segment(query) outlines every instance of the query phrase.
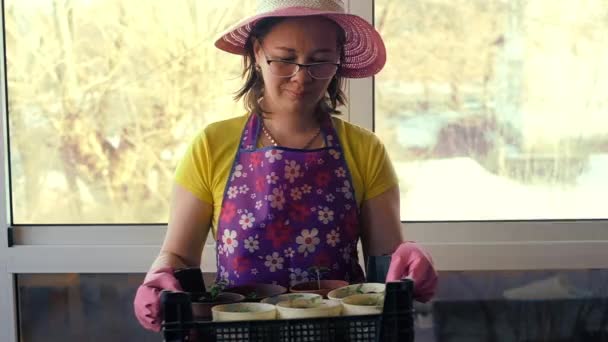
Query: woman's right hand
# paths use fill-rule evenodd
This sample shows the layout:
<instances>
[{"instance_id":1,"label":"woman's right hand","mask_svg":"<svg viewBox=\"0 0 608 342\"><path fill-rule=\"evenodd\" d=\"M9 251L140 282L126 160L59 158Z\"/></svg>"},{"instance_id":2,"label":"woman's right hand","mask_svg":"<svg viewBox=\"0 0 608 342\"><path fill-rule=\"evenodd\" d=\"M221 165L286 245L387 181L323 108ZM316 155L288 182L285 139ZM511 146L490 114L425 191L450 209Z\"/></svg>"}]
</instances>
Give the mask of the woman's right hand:
<instances>
[{"instance_id":1,"label":"woman's right hand","mask_svg":"<svg viewBox=\"0 0 608 342\"><path fill-rule=\"evenodd\" d=\"M137 318L141 325L145 328L156 332L160 332L162 318L160 304L160 294L162 290L179 291L183 291L181 286L174 275L172 267L164 267L148 272L142 284L138 289L134 301L134 310Z\"/></svg>"}]
</instances>

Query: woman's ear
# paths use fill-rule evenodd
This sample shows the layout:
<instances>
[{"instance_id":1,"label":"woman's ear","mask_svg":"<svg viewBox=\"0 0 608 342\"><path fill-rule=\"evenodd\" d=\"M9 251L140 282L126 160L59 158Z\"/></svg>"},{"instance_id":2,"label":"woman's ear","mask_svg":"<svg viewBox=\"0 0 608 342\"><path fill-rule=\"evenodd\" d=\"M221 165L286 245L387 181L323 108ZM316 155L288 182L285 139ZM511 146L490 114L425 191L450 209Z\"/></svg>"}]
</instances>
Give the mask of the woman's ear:
<instances>
[{"instance_id":1,"label":"woman's ear","mask_svg":"<svg viewBox=\"0 0 608 342\"><path fill-rule=\"evenodd\" d=\"M253 41L253 51L255 59L254 62L258 70L264 57L262 49L259 40L254 38Z\"/></svg>"}]
</instances>

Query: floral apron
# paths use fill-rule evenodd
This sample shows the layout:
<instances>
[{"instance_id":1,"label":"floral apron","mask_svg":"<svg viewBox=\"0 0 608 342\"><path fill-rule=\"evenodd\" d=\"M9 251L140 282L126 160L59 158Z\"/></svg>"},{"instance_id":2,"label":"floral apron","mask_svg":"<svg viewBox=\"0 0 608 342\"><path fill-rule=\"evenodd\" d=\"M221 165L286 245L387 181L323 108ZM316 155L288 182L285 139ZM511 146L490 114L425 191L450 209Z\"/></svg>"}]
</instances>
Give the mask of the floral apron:
<instances>
[{"instance_id":1,"label":"floral apron","mask_svg":"<svg viewBox=\"0 0 608 342\"><path fill-rule=\"evenodd\" d=\"M287 287L303 282L316 279L315 267L324 269L321 279L342 279L352 283L364 281L364 275L358 261L357 244L359 237L359 212L349 171L329 114L323 120L321 126L325 139L325 147L313 150L303 150L273 146L256 149L261 126L259 115L250 115L241 137L240 143L225 190L217 232L217 280L226 280L232 287L256 282L277 284Z\"/></svg>"}]
</instances>

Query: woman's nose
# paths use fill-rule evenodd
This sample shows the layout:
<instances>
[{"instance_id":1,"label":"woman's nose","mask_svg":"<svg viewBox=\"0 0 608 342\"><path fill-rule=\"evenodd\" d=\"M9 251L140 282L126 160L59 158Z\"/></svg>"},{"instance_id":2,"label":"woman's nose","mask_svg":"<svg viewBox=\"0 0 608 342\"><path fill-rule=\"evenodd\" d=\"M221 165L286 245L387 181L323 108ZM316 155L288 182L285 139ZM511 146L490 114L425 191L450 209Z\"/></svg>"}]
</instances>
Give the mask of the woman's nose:
<instances>
[{"instance_id":1,"label":"woman's nose","mask_svg":"<svg viewBox=\"0 0 608 342\"><path fill-rule=\"evenodd\" d=\"M301 83L308 83L312 81L313 79L309 73L308 67L303 67L301 66L294 76L291 77L292 80L297 81Z\"/></svg>"}]
</instances>

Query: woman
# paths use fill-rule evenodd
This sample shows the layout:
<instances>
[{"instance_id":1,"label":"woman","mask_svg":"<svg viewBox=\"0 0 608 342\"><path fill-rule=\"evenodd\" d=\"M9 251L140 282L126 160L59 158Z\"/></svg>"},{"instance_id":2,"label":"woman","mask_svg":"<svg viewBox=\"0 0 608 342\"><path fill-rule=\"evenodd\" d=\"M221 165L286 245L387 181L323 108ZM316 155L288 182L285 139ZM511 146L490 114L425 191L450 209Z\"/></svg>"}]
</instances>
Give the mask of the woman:
<instances>
[{"instance_id":1,"label":"woman","mask_svg":"<svg viewBox=\"0 0 608 342\"><path fill-rule=\"evenodd\" d=\"M246 83L236 96L244 98L249 114L209 125L194 141L177 169L168 231L160 253L139 289L134 302L136 315L143 327L159 331L159 292L163 289L182 290L172 273L177 268L200 265L202 247L211 226L217 242L218 280L223 279L231 285L240 285L252 282L275 283L288 287L305 278L310 267L327 267L330 271L323 276L329 279L343 279L353 283L365 280L357 255L357 241L361 238L364 255L392 255L387 282L409 276L415 280L415 298L426 302L433 294L438 280L430 258L414 242L403 242L399 212L399 192L396 175L383 146L373 133L333 117L337 106L345 103L341 88L344 78L370 77L380 71L385 63L385 48L380 36L369 23L357 16L345 14L342 1L318 0L274 1L260 1L258 14L241 22L219 38L215 45L224 51L244 55Z\"/></svg>"}]
</instances>

